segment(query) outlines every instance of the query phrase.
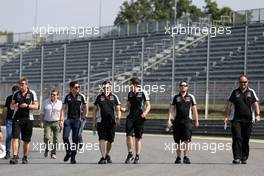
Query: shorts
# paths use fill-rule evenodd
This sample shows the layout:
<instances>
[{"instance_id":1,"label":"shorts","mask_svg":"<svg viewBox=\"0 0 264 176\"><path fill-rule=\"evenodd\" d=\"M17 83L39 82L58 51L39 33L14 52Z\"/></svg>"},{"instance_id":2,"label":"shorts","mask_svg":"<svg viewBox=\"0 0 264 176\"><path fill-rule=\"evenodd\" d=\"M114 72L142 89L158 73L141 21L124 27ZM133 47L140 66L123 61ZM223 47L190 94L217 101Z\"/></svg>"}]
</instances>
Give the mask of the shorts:
<instances>
[{"instance_id":1,"label":"shorts","mask_svg":"<svg viewBox=\"0 0 264 176\"><path fill-rule=\"evenodd\" d=\"M20 139L20 132L21 134L21 139L25 142L30 142L31 140L33 129L33 120L13 120L12 129L12 137L15 138Z\"/></svg>"},{"instance_id":2,"label":"shorts","mask_svg":"<svg viewBox=\"0 0 264 176\"><path fill-rule=\"evenodd\" d=\"M189 142L191 141L192 133L192 121L179 122L175 122L174 120L173 125L173 136L175 143L176 143L180 144L179 143L184 141L185 142Z\"/></svg>"},{"instance_id":3,"label":"shorts","mask_svg":"<svg viewBox=\"0 0 264 176\"><path fill-rule=\"evenodd\" d=\"M129 119L127 116L126 123L126 136L133 136L134 133L135 137L135 138L140 139L141 139L144 131L144 124L146 119L141 117L141 116L134 118L129 117Z\"/></svg>"},{"instance_id":4,"label":"shorts","mask_svg":"<svg viewBox=\"0 0 264 176\"><path fill-rule=\"evenodd\" d=\"M97 123L97 129L99 140L104 140L109 142L110 143L114 142L115 134L116 125L105 125L102 123Z\"/></svg>"}]
</instances>

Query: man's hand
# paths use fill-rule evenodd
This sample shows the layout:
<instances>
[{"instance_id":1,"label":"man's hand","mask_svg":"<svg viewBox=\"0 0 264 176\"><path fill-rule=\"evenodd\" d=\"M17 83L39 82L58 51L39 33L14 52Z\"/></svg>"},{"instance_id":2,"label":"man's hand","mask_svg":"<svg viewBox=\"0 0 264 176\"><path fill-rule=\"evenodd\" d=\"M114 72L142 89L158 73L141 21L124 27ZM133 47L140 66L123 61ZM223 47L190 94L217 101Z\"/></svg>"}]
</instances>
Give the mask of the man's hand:
<instances>
[{"instance_id":1,"label":"man's hand","mask_svg":"<svg viewBox=\"0 0 264 176\"><path fill-rule=\"evenodd\" d=\"M229 120L228 121L228 117L225 117L224 120L224 124L227 124Z\"/></svg>"},{"instance_id":2,"label":"man's hand","mask_svg":"<svg viewBox=\"0 0 264 176\"><path fill-rule=\"evenodd\" d=\"M23 103L19 105L19 108L28 108L29 105L25 103Z\"/></svg>"},{"instance_id":3,"label":"man's hand","mask_svg":"<svg viewBox=\"0 0 264 176\"><path fill-rule=\"evenodd\" d=\"M171 120L168 120L167 123L167 127L170 128L172 127L172 123Z\"/></svg>"},{"instance_id":4,"label":"man's hand","mask_svg":"<svg viewBox=\"0 0 264 176\"><path fill-rule=\"evenodd\" d=\"M120 118L116 118L116 124L118 128L120 125Z\"/></svg>"},{"instance_id":5,"label":"man's hand","mask_svg":"<svg viewBox=\"0 0 264 176\"><path fill-rule=\"evenodd\" d=\"M261 118L260 120L260 115L257 115L256 118L256 122L260 122Z\"/></svg>"},{"instance_id":6,"label":"man's hand","mask_svg":"<svg viewBox=\"0 0 264 176\"><path fill-rule=\"evenodd\" d=\"M59 124L60 128L63 129L64 125L64 121L61 120Z\"/></svg>"},{"instance_id":7,"label":"man's hand","mask_svg":"<svg viewBox=\"0 0 264 176\"><path fill-rule=\"evenodd\" d=\"M195 128L198 128L199 126L199 121L197 120L196 119L194 124Z\"/></svg>"},{"instance_id":8,"label":"man's hand","mask_svg":"<svg viewBox=\"0 0 264 176\"><path fill-rule=\"evenodd\" d=\"M0 132L0 142L2 142L4 137L3 138L3 134L4 133Z\"/></svg>"},{"instance_id":9,"label":"man's hand","mask_svg":"<svg viewBox=\"0 0 264 176\"><path fill-rule=\"evenodd\" d=\"M97 129L97 125L96 122L93 122L93 126L92 124L93 129Z\"/></svg>"},{"instance_id":10,"label":"man's hand","mask_svg":"<svg viewBox=\"0 0 264 176\"><path fill-rule=\"evenodd\" d=\"M147 114L146 112L143 112L141 115L142 118L146 118Z\"/></svg>"},{"instance_id":11,"label":"man's hand","mask_svg":"<svg viewBox=\"0 0 264 176\"><path fill-rule=\"evenodd\" d=\"M40 128L44 128L44 123L42 122L40 122Z\"/></svg>"}]
</instances>

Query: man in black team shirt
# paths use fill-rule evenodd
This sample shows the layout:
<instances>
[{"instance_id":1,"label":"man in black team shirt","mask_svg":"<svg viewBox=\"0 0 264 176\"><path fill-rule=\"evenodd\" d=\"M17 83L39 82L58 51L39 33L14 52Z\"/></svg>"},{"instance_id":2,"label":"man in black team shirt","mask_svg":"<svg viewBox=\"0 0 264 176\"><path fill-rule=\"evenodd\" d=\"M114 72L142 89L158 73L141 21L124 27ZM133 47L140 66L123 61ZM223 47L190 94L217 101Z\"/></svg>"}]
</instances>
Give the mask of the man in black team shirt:
<instances>
[{"instance_id":1,"label":"man in black team shirt","mask_svg":"<svg viewBox=\"0 0 264 176\"><path fill-rule=\"evenodd\" d=\"M81 119L82 117L86 117L87 111L87 104L85 100L85 96L79 92L80 88L78 81L72 81L70 84L70 93L65 97L62 109L65 112L60 114L62 115L63 114L68 117L67 118L64 122L63 136L63 140L65 145L66 151L66 155L64 158L65 163L67 161L71 158L71 164L76 164L76 160L75 157L77 152L79 139L79 132L81 125ZM70 133L72 130L72 140L73 144L71 146L69 139ZM64 117L59 118L63 121ZM63 124L63 122L60 123Z\"/></svg>"},{"instance_id":2,"label":"man in black team shirt","mask_svg":"<svg viewBox=\"0 0 264 176\"><path fill-rule=\"evenodd\" d=\"M99 145L102 157L98 163L99 164L113 163L112 162L112 161L109 154L112 147L112 144L114 140L115 134L115 129L116 125L120 126L120 116L121 118L120 104L121 104L117 96L111 92L111 85L110 81L107 80L102 83L103 88L103 92L99 94L96 98L94 103L93 114L93 128L97 128L99 140Z\"/></svg>"},{"instance_id":3,"label":"man in black team shirt","mask_svg":"<svg viewBox=\"0 0 264 176\"><path fill-rule=\"evenodd\" d=\"M31 140L33 128L33 121L34 119L33 114L33 110L37 110L38 109L38 105L37 98L35 91L29 89L28 85L28 81L26 78L22 78L19 82L19 91L15 92L12 98L12 100L10 108L14 110L13 120L12 127L12 141L13 157L10 161L10 164L18 164L18 150L20 134L21 132L21 137L24 142L23 148L23 152L24 156L23 155L22 162L23 164L27 164L28 162L29 145Z\"/></svg>"},{"instance_id":4,"label":"man in black team shirt","mask_svg":"<svg viewBox=\"0 0 264 176\"><path fill-rule=\"evenodd\" d=\"M233 144L232 143L233 159L233 164L237 164L241 163L243 164L247 164L247 160L249 155L249 141L252 129L252 122L260 122L260 110L258 102L259 100L256 95L254 90L248 87L248 79L246 75L241 75L239 78L240 87L232 91L231 95L227 101L224 123L226 124L229 116L231 123L232 138Z\"/></svg>"},{"instance_id":5,"label":"man in black team shirt","mask_svg":"<svg viewBox=\"0 0 264 176\"><path fill-rule=\"evenodd\" d=\"M140 85L140 80L136 78L132 78L130 81L131 90L128 94L127 106L129 113L126 120L126 128L127 144L128 154L125 163L129 164L133 161L134 164L137 164L139 160L139 155L141 151L141 141L143 133L143 128L146 117L149 112L151 107L150 103L150 99L149 96L146 91L143 90ZM136 154L134 158L132 151L133 140L132 135L133 137L133 131L135 135L135 146ZM122 111L125 111L125 108L122 108Z\"/></svg>"},{"instance_id":6,"label":"man in black team shirt","mask_svg":"<svg viewBox=\"0 0 264 176\"><path fill-rule=\"evenodd\" d=\"M191 163L188 154L189 156L189 144L191 140L192 132L191 130L192 126L192 113L194 116L194 126L197 127L199 126L198 118L198 114L196 105L196 101L194 96L188 92L188 83L185 81L181 81L179 85L179 93L173 97L168 115L168 125L169 129L173 124L173 134L174 140L177 146L177 158L176 156L175 164L177 164L181 163L181 149L180 144L182 141L185 145L184 154L183 163L187 164ZM172 114L176 114L173 122L172 124L171 118L172 120Z\"/></svg>"},{"instance_id":7,"label":"man in black team shirt","mask_svg":"<svg viewBox=\"0 0 264 176\"><path fill-rule=\"evenodd\" d=\"M11 110L10 107L12 99L13 96L15 92L19 90L19 87L17 86L13 86L12 89L12 95L10 95L6 98L5 105L3 109L2 115L2 119L6 119L6 137L5 141L6 147L6 154L5 159L9 159L11 155L10 150L11 146L12 132L12 124L13 118L12 120L14 110Z\"/></svg>"}]
</instances>

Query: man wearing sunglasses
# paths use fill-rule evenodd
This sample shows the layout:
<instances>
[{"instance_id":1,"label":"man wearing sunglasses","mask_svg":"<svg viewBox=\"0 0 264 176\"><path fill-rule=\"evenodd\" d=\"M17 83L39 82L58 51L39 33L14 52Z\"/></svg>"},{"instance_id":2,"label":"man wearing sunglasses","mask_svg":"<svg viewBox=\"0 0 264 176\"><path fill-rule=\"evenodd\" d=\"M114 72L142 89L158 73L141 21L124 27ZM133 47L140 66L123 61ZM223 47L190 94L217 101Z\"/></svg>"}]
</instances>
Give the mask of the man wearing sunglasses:
<instances>
[{"instance_id":1,"label":"man wearing sunglasses","mask_svg":"<svg viewBox=\"0 0 264 176\"><path fill-rule=\"evenodd\" d=\"M51 159L56 159L56 150L58 143L60 130L63 126L62 120L59 118L61 118L62 106L62 101L58 99L59 95L59 91L55 90L52 90L50 96L50 97L43 101L40 111L40 127L43 128L44 126L44 140L45 146L46 148L44 153L44 157L48 156L49 149L52 149L51 154ZM52 133L53 135L53 142L51 147L50 143L50 138Z\"/></svg>"},{"instance_id":2,"label":"man wearing sunglasses","mask_svg":"<svg viewBox=\"0 0 264 176\"><path fill-rule=\"evenodd\" d=\"M111 88L111 84L109 80L107 80L102 83L103 89L102 93L98 93L100 94L96 97L94 104L93 113L93 128L96 128L98 132L99 142L99 146L101 153L102 156L98 163L99 164L100 164L113 163L109 154L112 147L112 144L114 141L116 124L118 127L120 124L121 113L120 108L120 104L121 104L118 98L115 94L112 93Z\"/></svg>"},{"instance_id":3,"label":"man wearing sunglasses","mask_svg":"<svg viewBox=\"0 0 264 176\"><path fill-rule=\"evenodd\" d=\"M141 142L143 133L144 123L146 119L146 117L149 112L151 107L150 103L150 99L148 93L142 89L141 85L140 84L140 80L136 78L132 78L130 81L130 86L131 90L128 94L127 107L129 113L126 120L126 127L127 145L128 153L127 157L125 161L126 164L129 164L133 162L134 164L138 164L139 160L139 156L141 151ZM132 151L133 140L133 136L135 136L135 148L136 154L134 158ZM121 109L124 109L124 110L121 111L125 111L125 107Z\"/></svg>"},{"instance_id":4,"label":"man wearing sunglasses","mask_svg":"<svg viewBox=\"0 0 264 176\"><path fill-rule=\"evenodd\" d=\"M76 160L75 157L77 153L77 150L79 142L79 132L81 125L81 119L82 117L86 117L87 111L87 104L85 100L85 96L79 92L80 88L79 82L77 81L72 81L70 84L70 92L64 99L62 111L64 111L61 115L61 120L64 120L63 139L65 145L66 151L66 156L64 157L64 161L67 162L71 157L71 164L76 164ZM71 130L72 132L72 144L70 144L69 138ZM65 121L63 115L63 114L66 116Z\"/></svg>"},{"instance_id":5,"label":"man wearing sunglasses","mask_svg":"<svg viewBox=\"0 0 264 176\"><path fill-rule=\"evenodd\" d=\"M247 160L249 155L249 141L252 129L252 123L260 121L260 110L258 102L259 100L254 90L248 87L248 77L245 75L241 75L239 78L239 88L233 90L228 100L227 101L224 120L225 125L228 121L228 117L231 122L232 140L233 162L233 164L247 164Z\"/></svg>"},{"instance_id":6,"label":"man wearing sunglasses","mask_svg":"<svg viewBox=\"0 0 264 176\"><path fill-rule=\"evenodd\" d=\"M196 104L196 101L194 96L188 92L188 85L187 81L181 81L179 85L179 93L173 97L170 107L168 115L168 126L169 128L173 126L173 135L177 148L177 156L175 161L175 165L181 163L181 147L179 146L184 146L184 154L183 163L187 164L191 164L189 157L189 143L191 142L192 132L191 128L192 128L192 117L194 114L194 125L196 128L199 126L198 115ZM175 116L175 117L172 124L172 114L176 115ZM180 145L183 143L185 145Z\"/></svg>"}]
</instances>

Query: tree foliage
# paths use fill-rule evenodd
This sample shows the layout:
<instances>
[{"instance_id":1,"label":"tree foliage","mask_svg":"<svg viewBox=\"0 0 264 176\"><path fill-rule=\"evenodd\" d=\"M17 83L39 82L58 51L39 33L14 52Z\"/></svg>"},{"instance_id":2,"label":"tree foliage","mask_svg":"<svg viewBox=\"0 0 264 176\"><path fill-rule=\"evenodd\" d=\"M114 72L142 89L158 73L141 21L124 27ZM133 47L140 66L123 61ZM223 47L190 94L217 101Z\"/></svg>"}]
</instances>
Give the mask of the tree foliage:
<instances>
[{"instance_id":1,"label":"tree foliage","mask_svg":"<svg viewBox=\"0 0 264 176\"><path fill-rule=\"evenodd\" d=\"M174 17L175 0L127 0L121 5L120 10L114 22L115 25L123 24L128 23L136 23L156 20L167 19L173 19ZM206 6L202 9L198 8L197 6L193 5L191 0L177 0L176 11L177 12L176 17L179 18L185 14L185 13L189 13L191 18L195 18L202 17L209 13L212 15L212 19L220 19L221 15L230 16L232 11L229 7L224 7L219 10L217 3L211 0L205 0Z\"/></svg>"}]
</instances>

